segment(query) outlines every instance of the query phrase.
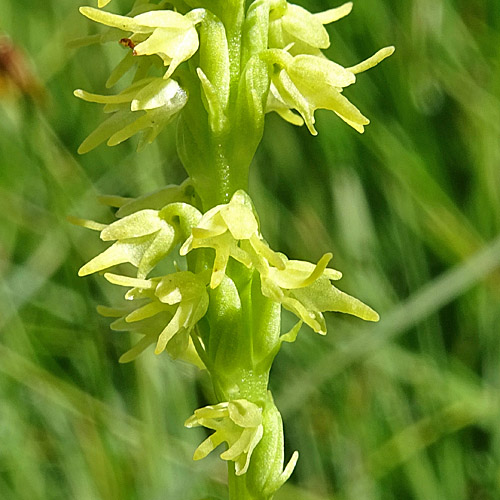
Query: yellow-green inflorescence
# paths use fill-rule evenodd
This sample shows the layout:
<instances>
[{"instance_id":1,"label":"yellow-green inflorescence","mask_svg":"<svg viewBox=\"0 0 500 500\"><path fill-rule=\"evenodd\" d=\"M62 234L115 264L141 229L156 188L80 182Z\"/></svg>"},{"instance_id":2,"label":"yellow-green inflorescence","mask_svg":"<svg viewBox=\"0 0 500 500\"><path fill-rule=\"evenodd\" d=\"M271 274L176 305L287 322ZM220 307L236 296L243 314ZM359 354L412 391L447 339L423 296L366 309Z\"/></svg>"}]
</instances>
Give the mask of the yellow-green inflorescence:
<instances>
[{"instance_id":1,"label":"yellow-green inflorescence","mask_svg":"<svg viewBox=\"0 0 500 500\"><path fill-rule=\"evenodd\" d=\"M297 451L285 467L282 420L268 389L269 370L282 342L293 342L304 323L315 332L326 335L325 311L347 313L369 321L378 321L378 314L362 302L336 288L332 282L341 279L341 272L328 267L333 255L325 254L316 264L292 259L270 248L262 234L257 212L247 192L248 168L263 131L265 113L274 111L294 125L304 125L315 135L315 110L329 109L360 133L370 121L343 95L343 89L356 81L356 77L394 52L389 46L361 63L347 68L331 61L321 52L331 44L325 26L346 16L352 10L352 2L317 14L283 0L206 0L136 1L126 16L100 10L111 0L99 0L98 8L81 7L82 15L107 27L103 33L87 40L120 43L126 52L108 79L108 88L129 77L129 83L113 94L96 94L77 89L76 97L103 105L109 116L82 144L79 152L88 152L106 140L111 147L140 133L139 150L152 142L169 123L176 122L178 152L189 177L179 186L171 185L136 199L108 196L101 200L116 209L116 220L108 224L73 218L72 222L100 232L100 238L110 246L79 269L80 276L101 272L110 283L127 288L123 307L99 307L100 314L114 318L111 329L131 332L137 341L119 360L129 363L151 345L157 355L167 352L169 356L192 364L210 373L217 401L198 410L185 422L188 427L203 426L214 431L197 449L193 458L200 460L225 441L227 447L220 457L229 462L229 483L231 499L270 499L291 474L298 457ZM292 331L281 333L281 307L295 314L298 320ZM111 267L133 265L134 275L126 266L110 273Z\"/></svg>"}]
</instances>

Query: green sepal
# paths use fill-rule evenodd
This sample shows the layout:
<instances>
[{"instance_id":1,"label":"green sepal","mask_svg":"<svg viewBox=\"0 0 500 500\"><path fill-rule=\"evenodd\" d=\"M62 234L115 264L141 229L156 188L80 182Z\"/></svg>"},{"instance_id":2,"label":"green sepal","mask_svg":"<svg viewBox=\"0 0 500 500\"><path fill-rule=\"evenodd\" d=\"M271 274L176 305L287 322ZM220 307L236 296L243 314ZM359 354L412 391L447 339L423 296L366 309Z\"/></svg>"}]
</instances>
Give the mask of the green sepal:
<instances>
[{"instance_id":1,"label":"green sepal","mask_svg":"<svg viewBox=\"0 0 500 500\"><path fill-rule=\"evenodd\" d=\"M251 302L249 305L251 316L249 322L251 326L253 364L255 372L268 372L281 344L280 339L281 309L280 304L262 295L260 277L256 270L253 274L250 291L251 295Z\"/></svg>"}]
</instances>

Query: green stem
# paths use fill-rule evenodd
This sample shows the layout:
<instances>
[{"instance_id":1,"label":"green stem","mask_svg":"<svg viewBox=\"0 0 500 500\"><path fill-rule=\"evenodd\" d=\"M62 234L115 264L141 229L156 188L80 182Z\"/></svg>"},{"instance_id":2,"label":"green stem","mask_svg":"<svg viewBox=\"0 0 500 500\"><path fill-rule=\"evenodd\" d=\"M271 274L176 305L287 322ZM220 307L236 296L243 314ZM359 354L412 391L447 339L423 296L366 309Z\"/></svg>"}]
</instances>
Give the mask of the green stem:
<instances>
[{"instance_id":1,"label":"green stem","mask_svg":"<svg viewBox=\"0 0 500 500\"><path fill-rule=\"evenodd\" d=\"M210 206L208 208L217 204L228 203L232 195L239 189L248 190L248 167L244 170L233 164L227 154L228 148L227 141L236 139L230 137L232 134L225 137L213 137L213 149L212 154L213 170L210 171L214 174L213 181L213 188L210 194L210 199L206 201Z\"/></svg>"}]
</instances>

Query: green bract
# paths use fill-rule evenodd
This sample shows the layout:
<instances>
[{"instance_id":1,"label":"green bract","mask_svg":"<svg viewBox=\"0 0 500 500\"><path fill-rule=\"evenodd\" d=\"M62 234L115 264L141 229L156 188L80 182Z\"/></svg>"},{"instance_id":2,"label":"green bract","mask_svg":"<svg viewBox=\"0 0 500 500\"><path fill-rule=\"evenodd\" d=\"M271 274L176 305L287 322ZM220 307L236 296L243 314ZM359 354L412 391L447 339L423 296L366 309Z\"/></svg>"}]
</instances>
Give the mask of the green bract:
<instances>
[{"instance_id":1,"label":"green bract","mask_svg":"<svg viewBox=\"0 0 500 500\"><path fill-rule=\"evenodd\" d=\"M141 132L139 149L152 142L166 125L177 120L177 150L189 177L179 186L171 185L135 199L112 196L100 197L104 203L116 209L116 220L108 225L74 218L73 222L99 232L102 240L113 243L78 271L83 276L124 264L137 268L133 278L127 270L104 274L109 283L128 288L125 308L98 308L103 315L115 318L111 328L141 337L120 359L121 363L131 361L152 344L157 355L166 351L171 358L186 361L209 372L217 402L196 411L186 422L187 427L203 426L215 431L197 449L193 458L202 459L224 441L228 447L220 456L229 463L230 500L270 500L292 473L299 454L295 452L285 467L282 418L267 387L272 362L284 342L294 342L303 322L319 334L327 334L325 311L348 313L368 321L378 321L378 314L359 300L337 289L331 282L341 278L341 272L327 267L332 254L325 254L316 264L287 258L269 247L262 233L257 213L247 190L250 163L263 134L265 113L273 111L295 125L304 125L316 136L314 111L329 109L360 133L370 121L342 94L345 88L356 83L356 74L371 68L393 53L394 47L386 47L356 66L344 67L328 59L321 51L331 45L325 26L351 13L352 2L315 14L285 0L136 0L127 16L88 7L79 9L86 17L107 27L105 33L82 40L120 43L127 52L108 78L107 87L113 86L137 68L130 82L112 96L77 90L74 95L86 101L104 104L104 112L111 115L80 145L79 153L88 152L106 140L111 147ZM297 324L287 333L281 332L281 307L297 315ZM111 0L98 0L99 9Z\"/></svg>"}]
</instances>

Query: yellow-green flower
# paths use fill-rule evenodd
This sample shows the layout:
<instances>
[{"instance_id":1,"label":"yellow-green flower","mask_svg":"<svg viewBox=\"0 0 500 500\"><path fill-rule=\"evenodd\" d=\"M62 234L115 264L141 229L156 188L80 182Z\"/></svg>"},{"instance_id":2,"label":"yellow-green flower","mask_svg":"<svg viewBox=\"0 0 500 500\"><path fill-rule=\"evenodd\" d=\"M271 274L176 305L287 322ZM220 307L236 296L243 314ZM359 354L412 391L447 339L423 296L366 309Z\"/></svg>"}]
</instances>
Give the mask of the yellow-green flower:
<instances>
[{"instance_id":1,"label":"yellow-green flower","mask_svg":"<svg viewBox=\"0 0 500 500\"><path fill-rule=\"evenodd\" d=\"M193 456L193 460L199 460L205 457L223 442L227 442L229 448L219 456L224 460L230 460L235 462L235 473L239 476L247 472L253 451L262 438L263 434L262 415L262 408L244 399L239 399L195 410L194 414L184 423L187 428L202 426L216 431L200 444Z\"/></svg>"},{"instance_id":2,"label":"yellow-green flower","mask_svg":"<svg viewBox=\"0 0 500 500\"><path fill-rule=\"evenodd\" d=\"M137 133L142 132L142 136L137 149L142 149L146 144L150 144L168 123L173 120L186 103L188 98L186 91L173 79L165 79L152 77L141 80L132 84L128 88L116 95L106 95L93 94L80 89L74 91L74 95L86 101L96 103L105 104L104 111L113 114L86 138L77 151L82 154L92 150L104 141L110 146L114 146L128 139Z\"/></svg>"},{"instance_id":3,"label":"yellow-green flower","mask_svg":"<svg viewBox=\"0 0 500 500\"><path fill-rule=\"evenodd\" d=\"M188 271L180 271L163 277L146 280L133 278L108 273L104 275L111 283L132 288L127 293L125 298L129 300L148 300L122 318L121 325L138 323L138 329L133 330L145 335L140 346L142 350L152 343L156 342L155 354L160 354L166 349L173 358L183 357L192 345L190 334L195 325L205 314L208 308L209 300L205 282L200 276ZM154 326L151 330L145 330L145 325L147 328ZM161 324L161 331L157 330Z\"/></svg>"},{"instance_id":4,"label":"yellow-green flower","mask_svg":"<svg viewBox=\"0 0 500 500\"><path fill-rule=\"evenodd\" d=\"M301 54L293 56L285 50L273 49L264 52L261 57L271 65L271 83L267 111L276 111L289 122L300 125L305 122L311 134L316 135L314 112L318 109L325 109L333 111L348 124L360 133L364 132L364 126L370 122L342 93L343 89L356 81L355 74L368 69L374 66L393 53L394 47L387 47L377 52L374 56L351 68L346 68L323 57L307 54ZM291 112L292 108L298 111L302 118L298 117Z\"/></svg>"},{"instance_id":5,"label":"yellow-green flower","mask_svg":"<svg viewBox=\"0 0 500 500\"><path fill-rule=\"evenodd\" d=\"M95 257L81 268L78 274L84 276L124 263L129 263L138 268L137 274L138 278L145 278L155 265L169 253L177 242L176 229L161 217L159 211L146 209L139 211L116 221L108 225L73 218L72 221L87 228L100 231L102 241L116 241L103 252Z\"/></svg>"},{"instance_id":6,"label":"yellow-green flower","mask_svg":"<svg viewBox=\"0 0 500 500\"><path fill-rule=\"evenodd\" d=\"M129 38L133 44L134 55L158 55L163 61L165 66L169 66L164 78L169 78L180 64L193 56L199 48L198 34L195 26L201 20L200 13L195 11L185 16L170 10L156 10L142 13L133 17L121 16L90 7L81 7L80 12L85 16L94 21L132 34Z\"/></svg>"},{"instance_id":7,"label":"yellow-green flower","mask_svg":"<svg viewBox=\"0 0 500 500\"><path fill-rule=\"evenodd\" d=\"M322 334L326 334L326 324L322 313L327 311L347 313L369 321L378 321L379 315L368 306L357 299L339 290L331 284L331 280L338 280L343 275L338 271L326 267L333 255L325 254L316 265L308 262L293 260L286 260L284 269L269 267L265 273L261 273L261 285L263 295L281 304L296 315L316 332Z\"/></svg>"},{"instance_id":8,"label":"yellow-green flower","mask_svg":"<svg viewBox=\"0 0 500 500\"><path fill-rule=\"evenodd\" d=\"M200 248L213 248L215 252L215 257L210 284L211 288L216 288L222 281L230 257L250 268L255 263L257 256L262 256L277 267L284 267L279 255L272 251L263 240L259 230L258 222L253 210L250 198L244 191L240 190L234 194L229 203L216 206L204 214L197 226L193 228L191 236L185 241L180 250L180 255L185 255L193 249ZM240 246L240 242L249 242L245 250Z\"/></svg>"}]
</instances>

